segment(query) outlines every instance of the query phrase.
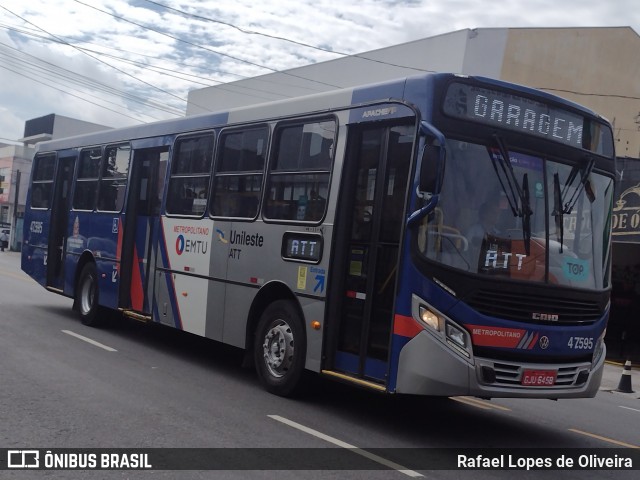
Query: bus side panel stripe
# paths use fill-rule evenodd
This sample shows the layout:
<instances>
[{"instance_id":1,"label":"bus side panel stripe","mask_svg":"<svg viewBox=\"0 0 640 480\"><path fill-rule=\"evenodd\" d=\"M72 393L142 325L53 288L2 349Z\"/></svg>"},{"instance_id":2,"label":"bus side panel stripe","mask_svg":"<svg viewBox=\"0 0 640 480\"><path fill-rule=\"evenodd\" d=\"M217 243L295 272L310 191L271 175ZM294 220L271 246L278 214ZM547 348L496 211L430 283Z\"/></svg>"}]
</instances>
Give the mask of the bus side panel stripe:
<instances>
[{"instance_id":1,"label":"bus side panel stripe","mask_svg":"<svg viewBox=\"0 0 640 480\"><path fill-rule=\"evenodd\" d=\"M414 337L423 330L419 324L411 317L398 314L396 314L394 318L394 328L393 332L394 334L410 338Z\"/></svg>"},{"instance_id":2,"label":"bus side panel stripe","mask_svg":"<svg viewBox=\"0 0 640 480\"><path fill-rule=\"evenodd\" d=\"M168 252L167 253L166 239L163 218L160 218L161 226L161 232L162 238L159 245L160 254L162 258L162 262L164 266L168 271L164 274L168 293L176 329L177 328L183 331L183 327L180 314L176 296L176 292L172 274L168 272L171 268Z\"/></svg>"},{"instance_id":3,"label":"bus side panel stripe","mask_svg":"<svg viewBox=\"0 0 640 480\"><path fill-rule=\"evenodd\" d=\"M122 274L120 267L122 259L122 255L123 233L123 228L122 219L120 216L118 219L118 233L116 249L116 270L119 276Z\"/></svg>"},{"instance_id":4,"label":"bus side panel stripe","mask_svg":"<svg viewBox=\"0 0 640 480\"><path fill-rule=\"evenodd\" d=\"M134 310L143 311L143 301L144 297L142 285L142 279L140 271L140 261L137 246L134 245L133 258L133 263L131 283L131 290L130 290L132 306Z\"/></svg>"}]
</instances>

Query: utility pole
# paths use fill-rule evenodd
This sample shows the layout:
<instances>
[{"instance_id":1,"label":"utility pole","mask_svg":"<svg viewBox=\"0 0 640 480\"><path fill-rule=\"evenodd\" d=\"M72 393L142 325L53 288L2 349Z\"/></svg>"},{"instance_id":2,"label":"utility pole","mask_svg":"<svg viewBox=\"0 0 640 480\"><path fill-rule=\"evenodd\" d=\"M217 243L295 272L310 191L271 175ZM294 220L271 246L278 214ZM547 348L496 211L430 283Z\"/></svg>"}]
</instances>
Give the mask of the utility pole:
<instances>
[{"instance_id":1,"label":"utility pole","mask_svg":"<svg viewBox=\"0 0 640 480\"><path fill-rule=\"evenodd\" d=\"M10 250L14 250L16 243L17 226L17 222L18 214L17 216L19 201L19 195L21 175L21 171L17 169L16 173L15 196L14 201L13 216L11 232L11 238Z\"/></svg>"}]
</instances>

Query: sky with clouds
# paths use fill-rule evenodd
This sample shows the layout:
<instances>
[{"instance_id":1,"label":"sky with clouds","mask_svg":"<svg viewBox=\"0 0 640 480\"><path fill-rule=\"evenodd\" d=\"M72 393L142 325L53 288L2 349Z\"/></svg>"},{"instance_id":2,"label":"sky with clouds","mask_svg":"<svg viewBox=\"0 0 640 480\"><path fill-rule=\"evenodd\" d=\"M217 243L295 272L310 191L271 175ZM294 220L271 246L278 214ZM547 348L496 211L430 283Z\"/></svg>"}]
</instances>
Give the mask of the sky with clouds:
<instances>
[{"instance_id":1,"label":"sky with clouds","mask_svg":"<svg viewBox=\"0 0 640 480\"><path fill-rule=\"evenodd\" d=\"M188 90L195 89L337 58L467 28L514 27L569 27L630 26L640 34L640 12L636 0L342 0L338 2L331 0L187 0L39 0L35 2L0 0L0 142L22 138L26 120L54 113L114 127L175 117L184 115ZM260 91L246 92L260 101Z\"/></svg>"}]
</instances>

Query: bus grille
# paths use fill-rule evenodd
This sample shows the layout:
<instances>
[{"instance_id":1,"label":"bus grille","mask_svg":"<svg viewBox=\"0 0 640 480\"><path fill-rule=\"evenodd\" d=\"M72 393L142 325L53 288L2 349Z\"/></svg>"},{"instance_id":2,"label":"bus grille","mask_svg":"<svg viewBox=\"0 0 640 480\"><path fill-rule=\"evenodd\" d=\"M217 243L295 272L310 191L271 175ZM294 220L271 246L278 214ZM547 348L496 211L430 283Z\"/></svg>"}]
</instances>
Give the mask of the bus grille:
<instances>
[{"instance_id":1,"label":"bus grille","mask_svg":"<svg viewBox=\"0 0 640 480\"><path fill-rule=\"evenodd\" d=\"M525 369L544 369L549 368L545 365L537 364L527 364L523 365L519 363L497 362L487 358L482 358L476 357L478 372L481 383L496 386L508 388L532 388L521 386L522 376ZM557 388L578 387L583 385L588 379L590 368L590 363L583 362L579 363L566 364L556 367L557 374L555 382L553 386L546 386L543 388Z\"/></svg>"},{"instance_id":2,"label":"bus grille","mask_svg":"<svg viewBox=\"0 0 640 480\"><path fill-rule=\"evenodd\" d=\"M501 363L494 363L494 368L496 376L496 384L506 386L520 386L522 375L524 369L519 365L512 365ZM582 369L581 366L573 365L572 366L562 367L558 369L555 387L564 387L574 385L579 373Z\"/></svg>"},{"instance_id":3,"label":"bus grille","mask_svg":"<svg viewBox=\"0 0 640 480\"><path fill-rule=\"evenodd\" d=\"M568 299L537 294L521 294L503 291L483 290L476 290L471 296L468 303L472 308L485 315L530 323L545 323L578 324L592 323L600 319L604 313L601 309L597 301Z\"/></svg>"}]
</instances>

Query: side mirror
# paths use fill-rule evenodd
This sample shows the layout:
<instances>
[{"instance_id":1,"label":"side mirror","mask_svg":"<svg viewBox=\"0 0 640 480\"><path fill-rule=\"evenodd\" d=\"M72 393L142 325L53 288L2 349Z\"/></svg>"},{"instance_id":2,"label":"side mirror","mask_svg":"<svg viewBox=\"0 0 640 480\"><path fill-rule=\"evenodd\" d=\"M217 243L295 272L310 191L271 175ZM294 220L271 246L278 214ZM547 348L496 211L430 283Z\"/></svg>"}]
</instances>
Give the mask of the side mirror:
<instances>
[{"instance_id":1,"label":"side mirror","mask_svg":"<svg viewBox=\"0 0 640 480\"><path fill-rule=\"evenodd\" d=\"M417 196L426 200L425 204L409 216L406 223L407 227L412 227L432 212L437 206L444 176L446 159L446 140L443 134L432 125L427 122L421 122L421 131L423 138L423 148L420 160L420 168L417 191Z\"/></svg>"},{"instance_id":2,"label":"side mirror","mask_svg":"<svg viewBox=\"0 0 640 480\"><path fill-rule=\"evenodd\" d=\"M421 130L425 138L421 159L418 192L422 197L440 194L442 186L445 169L446 159L445 137L442 133L430 124L422 121Z\"/></svg>"},{"instance_id":3,"label":"side mirror","mask_svg":"<svg viewBox=\"0 0 640 480\"><path fill-rule=\"evenodd\" d=\"M419 191L428 194L439 194L442 186L446 156L444 147L426 144L423 150L419 182Z\"/></svg>"}]
</instances>

